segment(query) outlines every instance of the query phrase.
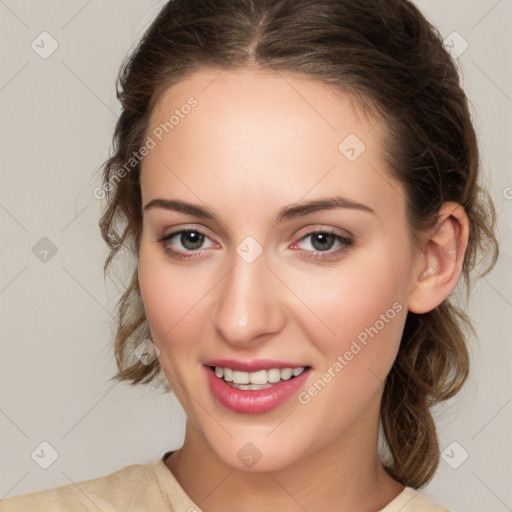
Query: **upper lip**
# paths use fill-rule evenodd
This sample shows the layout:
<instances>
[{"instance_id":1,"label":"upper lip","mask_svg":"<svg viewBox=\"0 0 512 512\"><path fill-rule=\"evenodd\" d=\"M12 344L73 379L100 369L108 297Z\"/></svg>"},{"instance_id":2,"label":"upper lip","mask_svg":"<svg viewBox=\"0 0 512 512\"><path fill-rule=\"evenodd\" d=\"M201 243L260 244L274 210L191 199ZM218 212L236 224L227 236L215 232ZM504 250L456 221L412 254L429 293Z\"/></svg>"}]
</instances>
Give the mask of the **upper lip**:
<instances>
[{"instance_id":1,"label":"upper lip","mask_svg":"<svg viewBox=\"0 0 512 512\"><path fill-rule=\"evenodd\" d=\"M238 371L253 372L263 370L268 370L274 368L282 369L285 368L291 368L291 369L304 367L308 366L290 362L273 360L265 360L261 359L257 360L246 360L248 361L229 359L212 359L205 362L203 365L215 367L226 367Z\"/></svg>"}]
</instances>

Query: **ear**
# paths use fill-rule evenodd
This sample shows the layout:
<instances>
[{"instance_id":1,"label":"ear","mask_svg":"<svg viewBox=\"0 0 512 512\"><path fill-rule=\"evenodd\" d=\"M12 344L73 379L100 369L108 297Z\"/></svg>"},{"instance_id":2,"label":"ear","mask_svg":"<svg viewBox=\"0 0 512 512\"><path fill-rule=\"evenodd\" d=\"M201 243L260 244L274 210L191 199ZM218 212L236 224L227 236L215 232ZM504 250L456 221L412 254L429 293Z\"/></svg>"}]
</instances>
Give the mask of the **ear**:
<instances>
[{"instance_id":1,"label":"ear","mask_svg":"<svg viewBox=\"0 0 512 512\"><path fill-rule=\"evenodd\" d=\"M422 239L421 244L422 248L416 259L411 287L408 297L408 307L409 311L420 314L430 311L442 303L455 286L460 275L468 241L469 223L464 208L456 202L444 202L439 211L439 218L435 227L428 231Z\"/></svg>"}]
</instances>

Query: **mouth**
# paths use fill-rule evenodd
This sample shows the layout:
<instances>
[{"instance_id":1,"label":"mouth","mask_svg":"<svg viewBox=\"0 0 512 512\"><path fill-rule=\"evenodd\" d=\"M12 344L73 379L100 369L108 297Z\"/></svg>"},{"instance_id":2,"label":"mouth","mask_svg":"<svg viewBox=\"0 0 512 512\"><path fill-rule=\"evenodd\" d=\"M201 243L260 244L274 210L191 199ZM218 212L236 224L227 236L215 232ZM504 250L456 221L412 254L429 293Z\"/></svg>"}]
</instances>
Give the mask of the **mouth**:
<instances>
[{"instance_id":1,"label":"mouth","mask_svg":"<svg viewBox=\"0 0 512 512\"><path fill-rule=\"evenodd\" d=\"M224 407L235 412L247 414L261 414L276 408L298 393L312 373L312 368L308 366L299 366L282 363L266 363L261 362L248 364L234 363L230 361L229 365L222 362L204 365L208 386L214 398Z\"/></svg>"},{"instance_id":2,"label":"mouth","mask_svg":"<svg viewBox=\"0 0 512 512\"><path fill-rule=\"evenodd\" d=\"M223 380L226 384L236 389L245 390L257 390L268 389L281 382L289 381L301 375L305 370L310 368L309 366L292 368L273 368L260 370L251 372L236 370L228 367L216 366L208 366L218 378Z\"/></svg>"}]
</instances>

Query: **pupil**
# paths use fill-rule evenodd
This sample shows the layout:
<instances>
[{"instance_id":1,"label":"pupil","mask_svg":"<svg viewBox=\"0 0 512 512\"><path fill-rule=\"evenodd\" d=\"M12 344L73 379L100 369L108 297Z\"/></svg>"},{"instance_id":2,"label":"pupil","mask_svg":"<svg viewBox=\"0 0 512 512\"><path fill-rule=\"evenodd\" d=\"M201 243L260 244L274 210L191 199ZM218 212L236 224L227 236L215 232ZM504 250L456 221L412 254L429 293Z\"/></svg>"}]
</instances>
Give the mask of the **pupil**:
<instances>
[{"instance_id":1,"label":"pupil","mask_svg":"<svg viewBox=\"0 0 512 512\"><path fill-rule=\"evenodd\" d=\"M181 236L181 242L184 247L191 250L199 248L202 244L204 239L204 235L200 233L196 232L184 232Z\"/></svg>"},{"instance_id":2,"label":"pupil","mask_svg":"<svg viewBox=\"0 0 512 512\"><path fill-rule=\"evenodd\" d=\"M317 233L314 237L313 235L312 243L315 248L316 249L321 251L322 250L326 250L332 247L332 243L334 240L334 235L326 233ZM320 241L320 243L318 244L314 242Z\"/></svg>"}]
</instances>

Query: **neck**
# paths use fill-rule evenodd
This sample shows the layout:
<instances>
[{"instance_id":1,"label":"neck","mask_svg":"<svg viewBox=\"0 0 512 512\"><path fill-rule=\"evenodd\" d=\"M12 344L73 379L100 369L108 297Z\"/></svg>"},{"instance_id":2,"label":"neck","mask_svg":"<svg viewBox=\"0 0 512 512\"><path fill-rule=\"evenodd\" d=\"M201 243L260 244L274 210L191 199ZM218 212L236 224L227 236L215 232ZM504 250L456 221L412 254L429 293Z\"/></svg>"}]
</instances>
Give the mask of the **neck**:
<instances>
[{"instance_id":1,"label":"neck","mask_svg":"<svg viewBox=\"0 0 512 512\"><path fill-rule=\"evenodd\" d=\"M166 464L190 498L206 512L229 512L233 511L254 512L264 510L307 510L311 512L323 510L350 511L378 511L390 502L403 490L404 486L390 477L379 460L377 449L378 428L369 436L369 432L356 431L340 440L277 471L271 472L239 471L227 465L212 451L204 438L188 422L183 447L166 459Z\"/></svg>"}]
</instances>

